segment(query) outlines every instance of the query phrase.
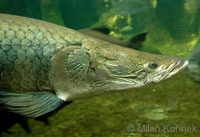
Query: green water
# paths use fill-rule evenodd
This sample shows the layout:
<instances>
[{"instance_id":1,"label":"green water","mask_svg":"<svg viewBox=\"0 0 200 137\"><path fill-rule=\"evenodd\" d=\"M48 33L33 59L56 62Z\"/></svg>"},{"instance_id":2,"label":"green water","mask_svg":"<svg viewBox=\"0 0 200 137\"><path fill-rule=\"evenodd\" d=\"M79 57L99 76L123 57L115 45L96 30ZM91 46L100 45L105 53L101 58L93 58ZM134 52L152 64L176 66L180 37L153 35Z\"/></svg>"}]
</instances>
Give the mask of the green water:
<instances>
[{"instance_id":1,"label":"green water","mask_svg":"<svg viewBox=\"0 0 200 137\"><path fill-rule=\"evenodd\" d=\"M48 126L41 122L30 119L29 123L32 133L28 134L17 124L13 126L10 130L13 134L2 133L2 137L56 137L139 137L200 137L200 122L199 118L200 112L200 103L199 99L200 95L199 89L199 85L195 83L182 72L175 77L160 83L143 89L94 97L76 101L64 108L55 115L50 117ZM174 2L174 0L83 0L31 0L27 1L23 0L0 0L0 12L5 13L21 15L44 20L65 26L76 30L90 27L105 26L111 30L111 35L125 39L129 39L136 35L145 32L149 33L143 45L142 50L146 52L158 52L161 54L179 56L186 58L190 55L192 51L198 42L199 36L200 6L200 0L181 0ZM156 131L152 132L148 129L142 131L137 127L140 125L145 125L153 127L159 127L161 131ZM176 126L189 128L186 131L176 130ZM189 130L190 127L195 127L196 130ZM166 130L162 129L169 124ZM130 125L135 127L134 131Z\"/></svg>"}]
</instances>

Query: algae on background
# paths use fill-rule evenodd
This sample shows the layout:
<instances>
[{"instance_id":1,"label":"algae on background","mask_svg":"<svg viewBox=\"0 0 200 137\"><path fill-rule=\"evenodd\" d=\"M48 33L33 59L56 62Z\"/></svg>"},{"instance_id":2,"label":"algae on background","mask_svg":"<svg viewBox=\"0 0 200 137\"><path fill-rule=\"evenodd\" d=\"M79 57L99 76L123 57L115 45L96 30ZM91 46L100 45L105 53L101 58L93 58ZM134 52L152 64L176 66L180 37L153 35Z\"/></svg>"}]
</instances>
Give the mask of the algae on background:
<instances>
[{"instance_id":1,"label":"algae on background","mask_svg":"<svg viewBox=\"0 0 200 137\"><path fill-rule=\"evenodd\" d=\"M155 9L155 21L151 24L150 25L149 34L144 44L147 52L148 48L148 47L154 47L159 50L162 54L167 55L171 55L178 56L187 57L190 55L197 43L199 38L199 26L200 20L199 16L200 12L198 5L191 5L190 3L192 2L197 4L198 2L196 0L186 1L183 0L179 1L175 4L174 5L173 0L161 1L163 0L158 0L157 5Z\"/></svg>"},{"instance_id":2,"label":"algae on background","mask_svg":"<svg viewBox=\"0 0 200 137\"><path fill-rule=\"evenodd\" d=\"M41 0L40 3L41 7L41 11L42 19L46 21L50 22L64 26L64 22L60 12L59 5L59 1L57 0Z\"/></svg>"},{"instance_id":3,"label":"algae on background","mask_svg":"<svg viewBox=\"0 0 200 137\"><path fill-rule=\"evenodd\" d=\"M142 2L138 0L127 0L125 1L115 0L116 4L110 10L106 12L101 16L99 21L94 26L99 26L103 25L108 27L113 32L110 34L124 39L130 39L134 36L141 33L146 32L148 33L146 40L143 45L142 50L146 52L152 52L154 53L158 51L162 54L167 55L172 55L177 56L188 57L194 48L198 41L200 28L199 29L200 20L199 16L200 12L198 5L199 1L195 0L188 1L182 0L174 4L172 0L162 1L164 0L157 0L156 5L147 0ZM127 26L131 26L132 29L126 32L120 31ZM129 15L131 23L126 21Z\"/></svg>"}]
</instances>

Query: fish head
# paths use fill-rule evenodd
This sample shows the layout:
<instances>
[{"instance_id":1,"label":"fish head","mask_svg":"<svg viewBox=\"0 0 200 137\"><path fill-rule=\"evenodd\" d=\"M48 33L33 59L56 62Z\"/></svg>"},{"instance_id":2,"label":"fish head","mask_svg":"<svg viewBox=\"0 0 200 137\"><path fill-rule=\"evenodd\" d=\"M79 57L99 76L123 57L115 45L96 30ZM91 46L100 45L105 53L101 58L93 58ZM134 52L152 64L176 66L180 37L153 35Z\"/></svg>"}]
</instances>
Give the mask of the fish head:
<instances>
[{"instance_id":1,"label":"fish head","mask_svg":"<svg viewBox=\"0 0 200 137\"><path fill-rule=\"evenodd\" d=\"M50 76L50 80L55 90L57 95L64 100L69 100L69 101L88 97L93 96L100 94L111 93L109 92L140 88L150 84L159 82L163 80L171 77L186 67L188 61L177 57L173 57L153 54L143 52L111 44L106 42L102 41L90 44L90 42L83 44L80 46L74 46L68 47L60 51L52 58Z\"/></svg>"},{"instance_id":2,"label":"fish head","mask_svg":"<svg viewBox=\"0 0 200 137\"><path fill-rule=\"evenodd\" d=\"M148 85L162 81L171 77L177 73L182 70L187 66L188 62L187 60L176 57L166 56L148 53L143 52L135 50L114 45L113 45L102 48L97 47L94 53L91 52L90 55L92 55L95 60L91 64L91 68L93 69L94 77L89 77L89 79L92 84L93 89L98 89L101 91L113 91L131 89L139 88Z\"/></svg>"}]
</instances>

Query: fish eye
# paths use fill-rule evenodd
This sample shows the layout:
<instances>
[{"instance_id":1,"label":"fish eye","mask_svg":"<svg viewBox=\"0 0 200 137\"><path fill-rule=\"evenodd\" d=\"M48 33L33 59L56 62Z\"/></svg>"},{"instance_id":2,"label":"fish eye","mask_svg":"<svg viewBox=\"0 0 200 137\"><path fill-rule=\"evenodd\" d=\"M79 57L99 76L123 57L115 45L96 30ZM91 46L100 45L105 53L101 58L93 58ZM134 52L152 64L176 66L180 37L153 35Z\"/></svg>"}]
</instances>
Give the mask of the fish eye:
<instances>
[{"instance_id":1,"label":"fish eye","mask_svg":"<svg viewBox=\"0 0 200 137\"><path fill-rule=\"evenodd\" d=\"M149 64L149 68L152 69L156 69L158 67L158 63L156 62L150 62Z\"/></svg>"}]
</instances>

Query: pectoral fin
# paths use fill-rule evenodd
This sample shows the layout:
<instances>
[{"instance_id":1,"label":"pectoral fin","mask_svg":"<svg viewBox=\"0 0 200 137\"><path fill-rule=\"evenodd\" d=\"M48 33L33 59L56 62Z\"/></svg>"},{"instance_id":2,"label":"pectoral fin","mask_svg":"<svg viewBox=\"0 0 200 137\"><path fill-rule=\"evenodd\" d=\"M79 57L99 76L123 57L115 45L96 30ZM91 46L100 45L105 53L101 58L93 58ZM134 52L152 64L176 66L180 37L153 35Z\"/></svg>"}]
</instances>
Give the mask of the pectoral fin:
<instances>
[{"instance_id":1,"label":"pectoral fin","mask_svg":"<svg viewBox=\"0 0 200 137\"><path fill-rule=\"evenodd\" d=\"M19 114L26 117L35 118L51 112L57 109L64 101L59 98L54 94L53 93L44 91L45 92L26 92L24 93L18 92L0 91L0 106L4 108L7 111Z\"/></svg>"}]
</instances>

